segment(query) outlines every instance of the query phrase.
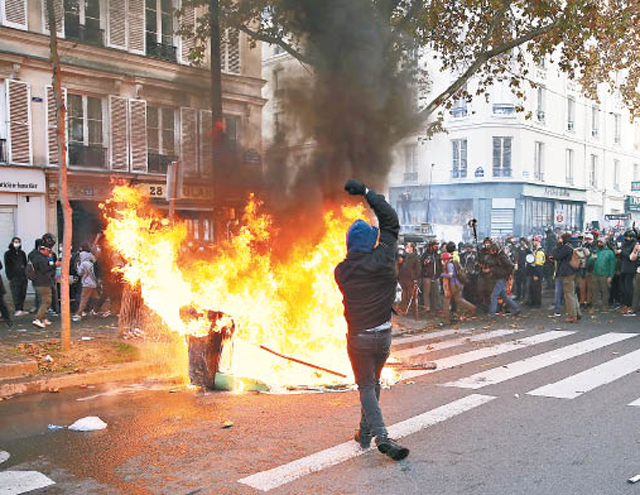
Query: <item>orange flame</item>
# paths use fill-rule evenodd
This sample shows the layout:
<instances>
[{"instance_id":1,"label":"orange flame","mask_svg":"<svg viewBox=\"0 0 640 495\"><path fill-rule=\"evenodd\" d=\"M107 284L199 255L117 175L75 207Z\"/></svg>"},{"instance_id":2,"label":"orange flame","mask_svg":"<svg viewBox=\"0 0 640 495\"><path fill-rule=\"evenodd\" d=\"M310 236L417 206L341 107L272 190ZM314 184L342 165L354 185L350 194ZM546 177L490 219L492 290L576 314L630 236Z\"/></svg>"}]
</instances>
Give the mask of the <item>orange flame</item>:
<instances>
[{"instance_id":1,"label":"orange flame","mask_svg":"<svg viewBox=\"0 0 640 495\"><path fill-rule=\"evenodd\" d=\"M183 321L180 317L180 307L190 306L200 312L215 310L229 315L236 322L236 330L231 345L227 345L223 361L234 375L261 380L271 385L314 385L344 383L344 379L285 360L260 349L260 344L279 352L347 375L349 384L354 380L346 351L346 324L343 314L342 296L334 280L333 270L346 254L345 234L349 225L356 219L364 216L363 206L345 206L327 211L324 216L324 233L319 241L302 240L297 243L284 260L276 260L271 247L277 234L270 216L262 212L262 203L251 195L245 209L239 232L206 259L184 260L179 253L188 236L186 225L180 221L172 225L151 207L139 191L127 186L116 186L104 209L108 222L106 237L111 246L120 254L126 264L122 269L124 279L131 285L139 284L145 304L160 316L169 329L182 335L202 335L209 330L203 320Z\"/></svg>"}]
</instances>

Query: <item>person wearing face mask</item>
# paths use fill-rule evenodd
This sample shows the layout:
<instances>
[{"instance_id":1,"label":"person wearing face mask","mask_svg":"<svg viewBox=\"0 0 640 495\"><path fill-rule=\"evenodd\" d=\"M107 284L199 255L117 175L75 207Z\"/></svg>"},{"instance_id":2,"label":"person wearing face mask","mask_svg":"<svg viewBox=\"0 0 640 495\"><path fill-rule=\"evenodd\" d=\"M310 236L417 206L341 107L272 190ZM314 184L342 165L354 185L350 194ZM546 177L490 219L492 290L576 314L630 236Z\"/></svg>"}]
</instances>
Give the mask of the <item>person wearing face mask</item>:
<instances>
[{"instance_id":1,"label":"person wearing face mask","mask_svg":"<svg viewBox=\"0 0 640 495\"><path fill-rule=\"evenodd\" d=\"M24 309L24 303L26 296L28 281L26 273L27 259L26 253L22 249L22 243L20 237L14 237L9 245L7 250L4 255L4 262L6 274L9 283L15 310L14 316L19 317L29 314Z\"/></svg>"}]
</instances>

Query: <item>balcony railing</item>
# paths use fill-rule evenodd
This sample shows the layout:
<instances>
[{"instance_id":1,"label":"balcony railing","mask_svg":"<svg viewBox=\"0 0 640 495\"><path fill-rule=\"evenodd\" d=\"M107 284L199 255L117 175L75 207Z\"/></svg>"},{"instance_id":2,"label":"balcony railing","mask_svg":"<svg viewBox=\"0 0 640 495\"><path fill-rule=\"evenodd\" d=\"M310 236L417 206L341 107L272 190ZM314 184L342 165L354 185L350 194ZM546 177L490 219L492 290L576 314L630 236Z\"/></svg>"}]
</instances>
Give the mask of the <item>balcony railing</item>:
<instances>
[{"instance_id":1,"label":"balcony railing","mask_svg":"<svg viewBox=\"0 0 640 495\"><path fill-rule=\"evenodd\" d=\"M466 178L467 176L467 170L465 169L455 169L455 168L451 170L452 178Z\"/></svg>"},{"instance_id":2,"label":"balcony railing","mask_svg":"<svg viewBox=\"0 0 640 495\"><path fill-rule=\"evenodd\" d=\"M158 153L149 151L148 154L148 173L166 174L168 167L170 163L178 159L174 156L163 155Z\"/></svg>"},{"instance_id":3,"label":"balcony railing","mask_svg":"<svg viewBox=\"0 0 640 495\"><path fill-rule=\"evenodd\" d=\"M73 40L77 40L81 42L98 46L104 46L104 29L94 28L79 24L67 24L65 27L65 38Z\"/></svg>"},{"instance_id":4,"label":"balcony railing","mask_svg":"<svg viewBox=\"0 0 640 495\"><path fill-rule=\"evenodd\" d=\"M75 143L70 143L68 148L69 164L73 166L91 168L106 168L107 164L107 148L100 146L93 145L87 146Z\"/></svg>"},{"instance_id":5,"label":"balcony railing","mask_svg":"<svg viewBox=\"0 0 640 495\"><path fill-rule=\"evenodd\" d=\"M0 163L6 163L7 161L7 143L6 139L0 139Z\"/></svg>"},{"instance_id":6,"label":"balcony railing","mask_svg":"<svg viewBox=\"0 0 640 495\"><path fill-rule=\"evenodd\" d=\"M512 170L509 168L493 168L493 177L512 177Z\"/></svg>"},{"instance_id":7,"label":"balcony railing","mask_svg":"<svg viewBox=\"0 0 640 495\"><path fill-rule=\"evenodd\" d=\"M161 60L166 61L173 62L177 62L177 47L168 44L158 43L147 39L147 56Z\"/></svg>"},{"instance_id":8,"label":"balcony railing","mask_svg":"<svg viewBox=\"0 0 640 495\"><path fill-rule=\"evenodd\" d=\"M545 116L546 118L545 111L543 110L537 110L536 114L538 122L545 122Z\"/></svg>"},{"instance_id":9,"label":"balcony railing","mask_svg":"<svg viewBox=\"0 0 640 495\"><path fill-rule=\"evenodd\" d=\"M417 182L418 178L418 172L405 172L404 175L404 182Z\"/></svg>"},{"instance_id":10,"label":"balcony railing","mask_svg":"<svg viewBox=\"0 0 640 495\"><path fill-rule=\"evenodd\" d=\"M505 116L513 116L515 113L515 104L493 104L492 110L494 115Z\"/></svg>"}]
</instances>

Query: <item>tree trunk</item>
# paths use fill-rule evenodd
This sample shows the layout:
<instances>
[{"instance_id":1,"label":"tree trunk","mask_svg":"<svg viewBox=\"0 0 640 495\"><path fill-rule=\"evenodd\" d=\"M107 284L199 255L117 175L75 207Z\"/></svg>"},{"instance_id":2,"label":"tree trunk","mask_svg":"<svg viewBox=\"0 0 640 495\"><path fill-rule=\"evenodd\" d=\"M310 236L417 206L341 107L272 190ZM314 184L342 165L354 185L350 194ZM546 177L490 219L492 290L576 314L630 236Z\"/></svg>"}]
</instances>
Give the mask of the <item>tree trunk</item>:
<instances>
[{"instance_id":1,"label":"tree trunk","mask_svg":"<svg viewBox=\"0 0 640 495\"><path fill-rule=\"evenodd\" d=\"M46 0L46 4L50 33L50 58L53 74L53 89L56 106L57 130L59 198L62 207L64 228L63 233L63 246L60 285L61 295L61 349L65 351L71 349L71 323L69 282L72 227L72 211L68 197L67 173L66 110L61 83L61 72L57 46L57 25L54 4L54 0Z\"/></svg>"}]
</instances>

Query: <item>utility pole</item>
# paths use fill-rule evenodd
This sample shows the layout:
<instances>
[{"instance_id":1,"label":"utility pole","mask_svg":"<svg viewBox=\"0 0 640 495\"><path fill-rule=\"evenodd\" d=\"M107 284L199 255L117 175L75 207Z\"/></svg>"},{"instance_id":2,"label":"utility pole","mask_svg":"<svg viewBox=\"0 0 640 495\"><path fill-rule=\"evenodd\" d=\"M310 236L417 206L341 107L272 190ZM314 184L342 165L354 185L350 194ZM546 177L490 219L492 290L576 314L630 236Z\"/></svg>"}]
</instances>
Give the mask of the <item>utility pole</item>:
<instances>
[{"instance_id":1,"label":"utility pole","mask_svg":"<svg viewBox=\"0 0 640 495\"><path fill-rule=\"evenodd\" d=\"M58 166L59 199L63 213L63 247L60 284L61 294L61 347L64 352L71 349L71 323L69 286L70 258L72 231L72 210L68 199L67 166L66 119L66 108L61 85L61 71L57 45L57 27L54 0L46 0L46 4L50 34L50 59L52 66L53 77L52 79L56 110L57 128Z\"/></svg>"}]
</instances>

